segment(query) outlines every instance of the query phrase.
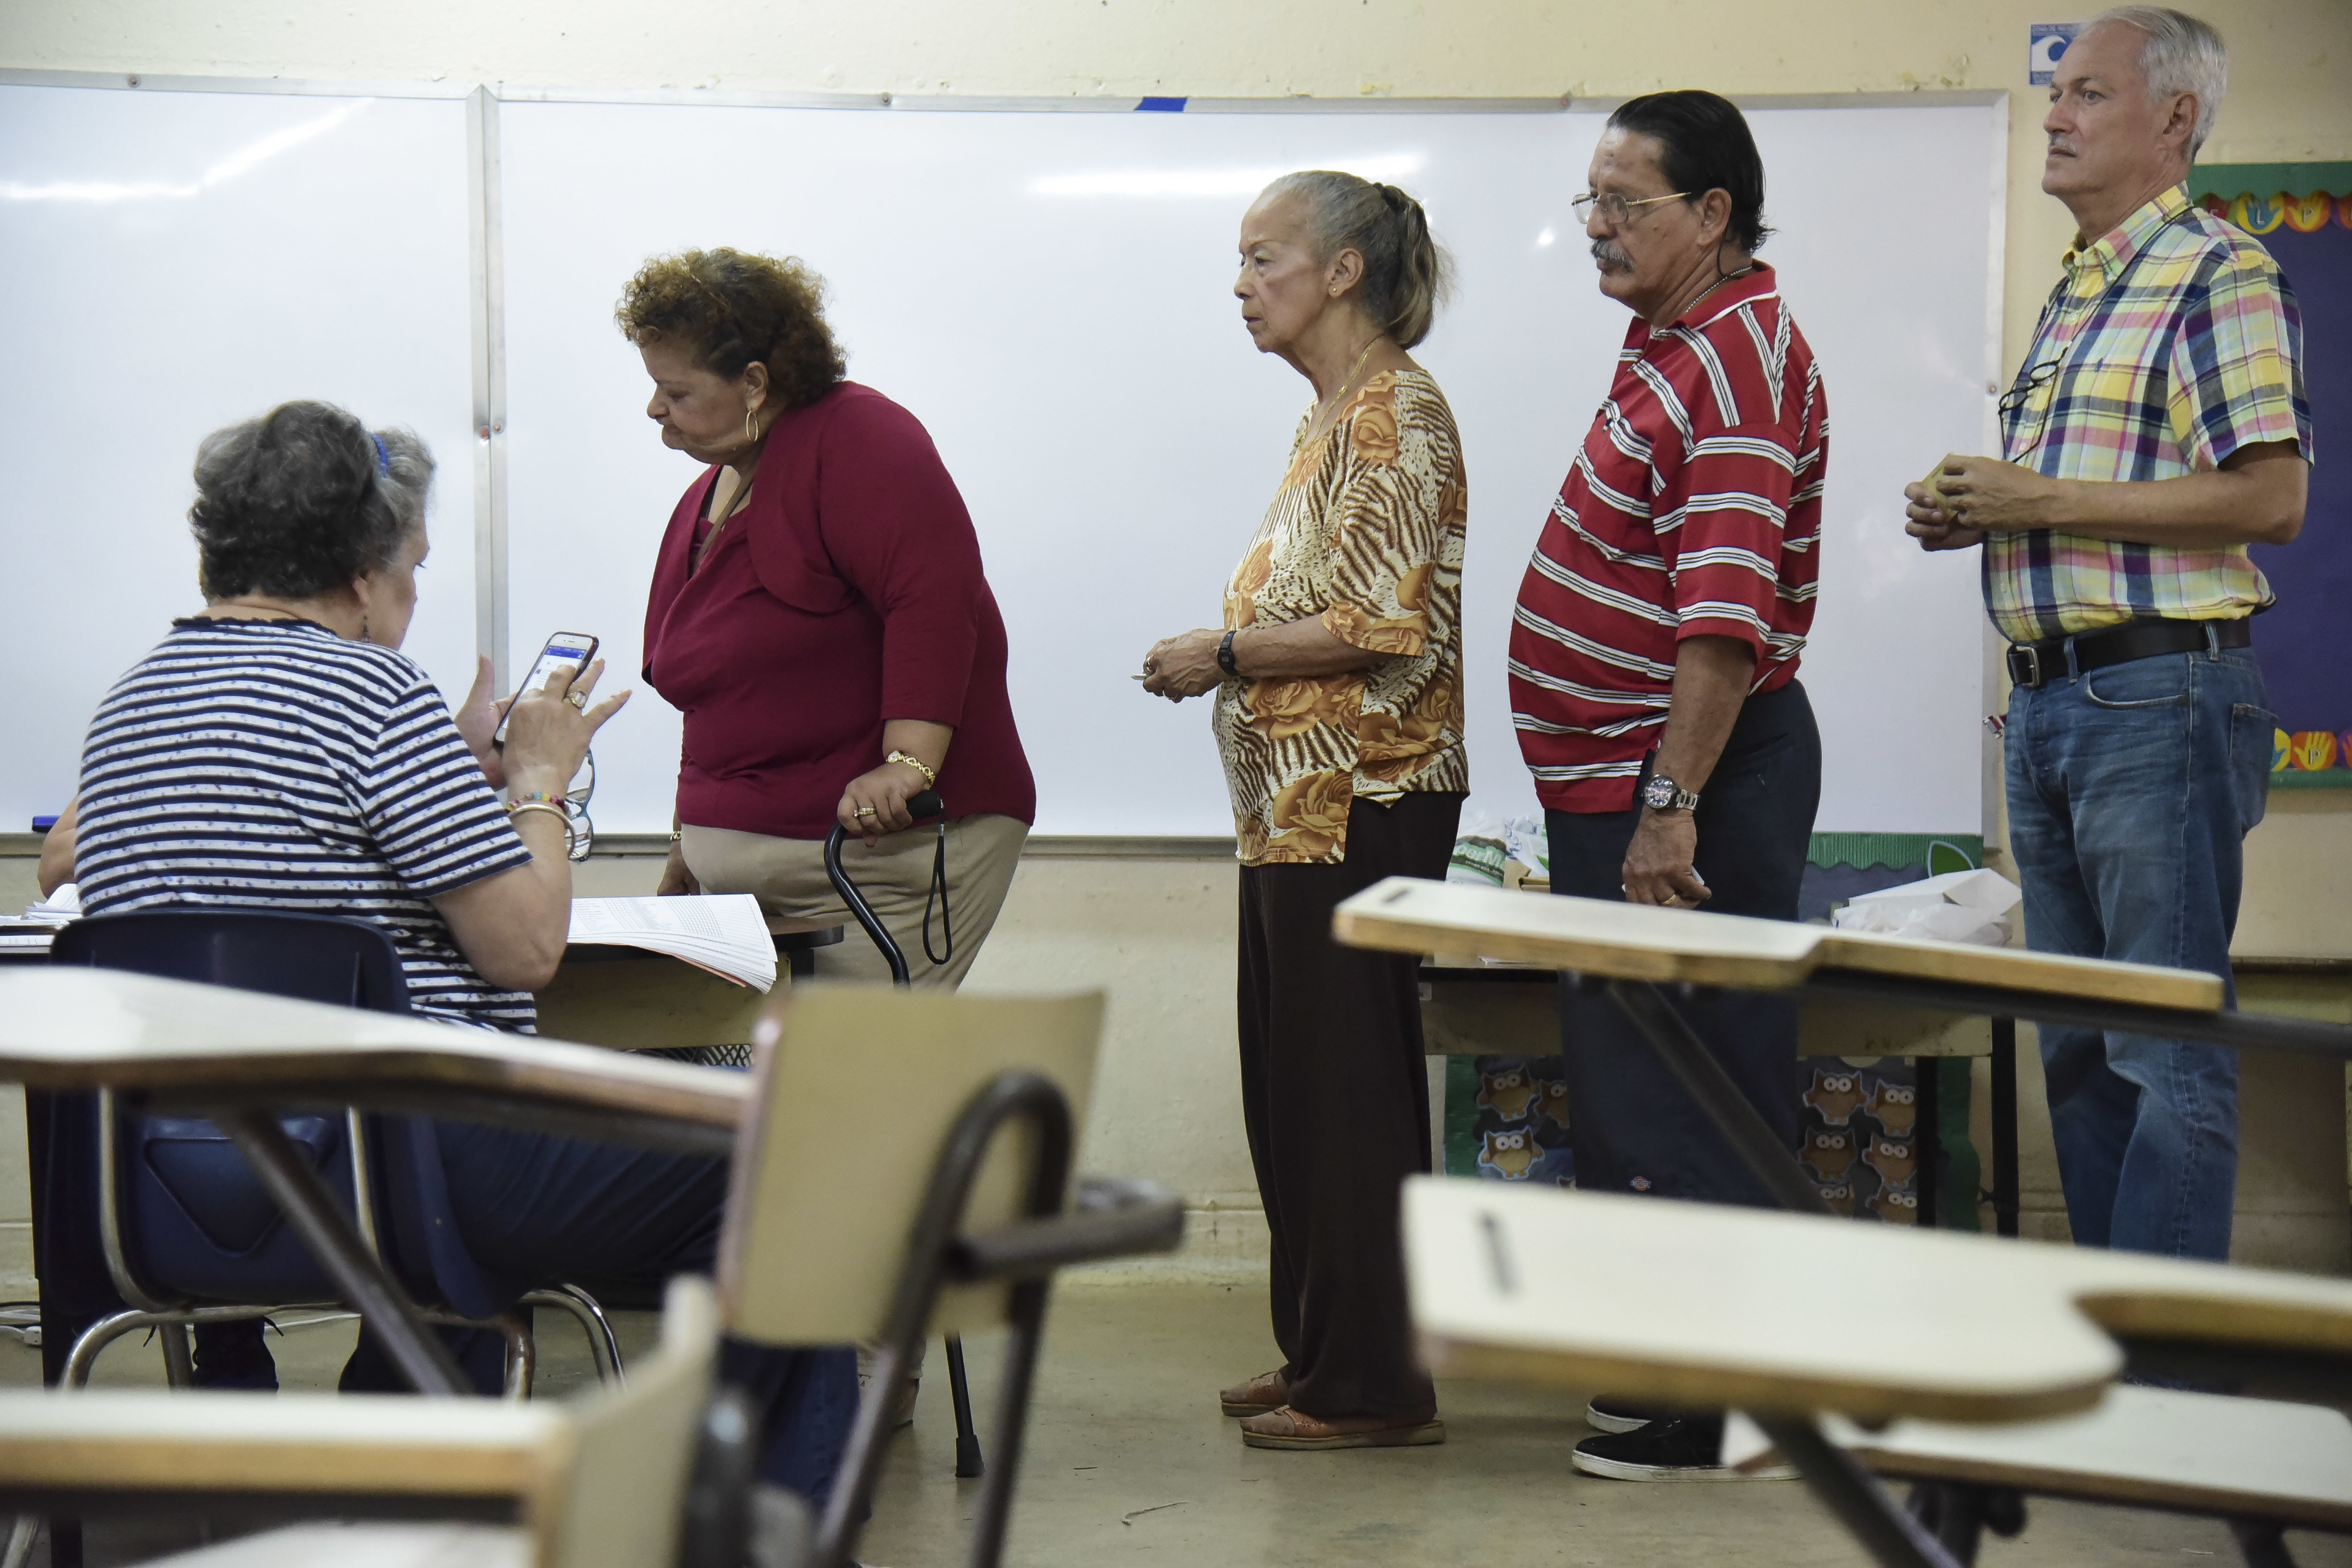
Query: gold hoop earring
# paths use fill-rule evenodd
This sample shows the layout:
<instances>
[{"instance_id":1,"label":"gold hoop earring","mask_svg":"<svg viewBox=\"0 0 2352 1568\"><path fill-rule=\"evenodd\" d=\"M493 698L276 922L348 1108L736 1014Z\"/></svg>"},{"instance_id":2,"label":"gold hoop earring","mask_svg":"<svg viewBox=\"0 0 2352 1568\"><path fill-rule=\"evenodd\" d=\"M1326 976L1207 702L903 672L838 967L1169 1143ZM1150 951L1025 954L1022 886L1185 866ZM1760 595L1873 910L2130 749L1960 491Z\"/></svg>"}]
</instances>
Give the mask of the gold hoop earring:
<instances>
[{"instance_id":1,"label":"gold hoop earring","mask_svg":"<svg viewBox=\"0 0 2352 1568\"><path fill-rule=\"evenodd\" d=\"M757 444L761 437L756 406L747 408L745 423L745 437L747 444Z\"/></svg>"}]
</instances>

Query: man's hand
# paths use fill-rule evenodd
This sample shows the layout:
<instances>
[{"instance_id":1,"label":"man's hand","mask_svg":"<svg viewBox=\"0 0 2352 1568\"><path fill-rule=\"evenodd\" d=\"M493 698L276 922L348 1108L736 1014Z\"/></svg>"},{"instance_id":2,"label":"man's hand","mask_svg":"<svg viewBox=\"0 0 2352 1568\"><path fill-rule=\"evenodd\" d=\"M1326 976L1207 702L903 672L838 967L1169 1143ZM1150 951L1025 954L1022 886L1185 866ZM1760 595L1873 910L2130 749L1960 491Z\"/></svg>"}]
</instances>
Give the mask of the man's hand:
<instances>
[{"instance_id":1,"label":"man's hand","mask_svg":"<svg viewBox=\"0 0 2352 1568\"><path fill-rule=\"evenodd\" d=\"M1215 658L1224 632L1202 627L1156 643L1145 657L1143 690L1175 702L1215 689L1225 678Z\"/></svg>"},{"instance_id":2,"label":"man's hand","mask_svg":"<svg viewBox=\"0 0 2352 1568\"><path fill-rule=\"evenodd\" d=\"M1987 536L1984 531L1960 527L1953 515L1938 505L1935 495L1923 482L1906 486L1906 532L1918 541L1923 551L1933 552L1971 548L1982 543Z\"/></svg>"},{"instance_id":3,"label":"man's hand","mask_svg":"<svg viewBox=\"0 0 2352 1568\"><path fill-rule=\"evenodd\" d=\"M1643 808L1621 870L1626 901L1638 904L1694 907L1712 895L1693 868L1696 843L1695 814L1688 811L1657 811Z\"/></svg>"},{"instance_id":4,"label":"man's hand","mask_svg":"<svg viewBox=\"0 0 2352 1568\"><path fill-rule=\"evenodd\" d=\"M2061 494L2060 483L2021 466L1990 457L1948 457L1938 481L1944 502L1942 510L1959 529L1979 534L2019 532L2052 527L2063 521L2056 506Z\"/></svg>"},{"instance_id":5,"label":"man's hand","mask_svg":"<svg viewBox=\"0 0 2352 1568\"><path fill-rule=\"evenodd\" d=\"M473 687L453 716L457 728L481 768L488 783L494 789L504 788L506 782L503 760L493 738L512 698L501 700L495 699L492 661L487 657L479 657Z\"/></svg>"}]
</instances>

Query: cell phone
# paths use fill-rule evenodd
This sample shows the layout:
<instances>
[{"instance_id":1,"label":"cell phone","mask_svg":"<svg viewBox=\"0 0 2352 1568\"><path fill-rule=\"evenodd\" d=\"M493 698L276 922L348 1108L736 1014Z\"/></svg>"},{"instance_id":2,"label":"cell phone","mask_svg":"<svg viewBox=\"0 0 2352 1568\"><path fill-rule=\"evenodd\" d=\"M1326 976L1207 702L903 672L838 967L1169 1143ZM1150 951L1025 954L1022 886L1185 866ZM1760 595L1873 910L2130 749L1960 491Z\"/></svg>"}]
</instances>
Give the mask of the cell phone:
<instances>
[{"instance_id":1,"label":"cell phone","mask_svg":"<svg viewBox=\"0 0 2352 1568\"><path fill-rule=\"evenodd\" d=\"M542 689L556 669L568 667L582 672L594 658L601 642L593 635L558 631L547 640L523 683L517 688L517 695ZM503 717L493 739L501 745L506 738L508 720Z\"/></svg>"}]
</instances>

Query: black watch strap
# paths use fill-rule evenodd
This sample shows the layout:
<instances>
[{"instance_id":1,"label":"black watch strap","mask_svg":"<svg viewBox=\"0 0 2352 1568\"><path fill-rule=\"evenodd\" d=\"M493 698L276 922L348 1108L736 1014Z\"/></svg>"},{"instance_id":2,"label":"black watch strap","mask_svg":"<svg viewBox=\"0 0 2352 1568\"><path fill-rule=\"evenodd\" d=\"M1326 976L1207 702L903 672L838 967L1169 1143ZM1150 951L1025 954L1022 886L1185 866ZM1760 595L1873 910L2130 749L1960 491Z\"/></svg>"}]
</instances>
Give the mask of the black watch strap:
<instances>
[{"instance_id":1,"label":"black watch strap","mask_svg":"<svg viewBox=\"0 0 2352 1568\"><path fill-rule=\"evenodd\" d=\"M1238 628L1225 631L1219 645L1216 657L1218 665L1227 677L1240 679L1233 649L1233 646Z\"/></svg>"}]
</instances>

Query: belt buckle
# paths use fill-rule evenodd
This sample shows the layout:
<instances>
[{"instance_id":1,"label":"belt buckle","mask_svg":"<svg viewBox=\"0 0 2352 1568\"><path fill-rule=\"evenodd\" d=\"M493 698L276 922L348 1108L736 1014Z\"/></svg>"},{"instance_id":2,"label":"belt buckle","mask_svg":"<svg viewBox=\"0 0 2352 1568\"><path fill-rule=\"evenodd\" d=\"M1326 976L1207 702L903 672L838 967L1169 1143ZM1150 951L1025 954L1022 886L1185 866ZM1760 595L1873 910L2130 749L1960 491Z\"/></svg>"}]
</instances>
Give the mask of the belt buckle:
<instances>
[{"instance_id":1,"label":"belt buckle","mask_svg":"<svg viewBox=\"0 0 2352 1568\"><path fill-rule=\"evenodd\" d=\"M2044 681L2041 647L2029 644L2011 644L2005 653L2012 684L2031 689L2039 688Z\"/></svg>"}]
</instances>

